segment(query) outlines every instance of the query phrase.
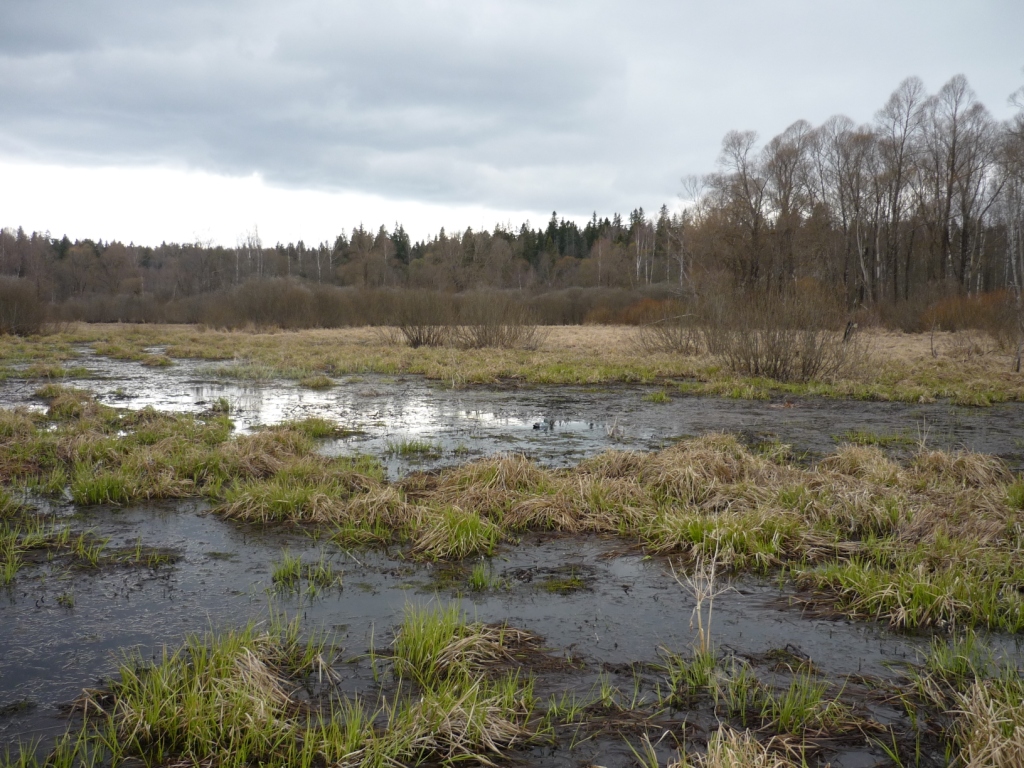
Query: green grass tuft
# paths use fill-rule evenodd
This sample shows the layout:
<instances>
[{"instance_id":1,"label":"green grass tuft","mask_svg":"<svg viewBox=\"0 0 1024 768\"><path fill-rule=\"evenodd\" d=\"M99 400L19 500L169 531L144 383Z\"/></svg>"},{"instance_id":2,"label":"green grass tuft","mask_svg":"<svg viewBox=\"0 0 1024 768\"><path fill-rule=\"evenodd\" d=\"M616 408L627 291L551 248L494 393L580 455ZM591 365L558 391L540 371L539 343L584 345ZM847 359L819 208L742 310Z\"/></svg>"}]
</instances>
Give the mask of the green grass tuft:
<instances>
[{"instance_id":1,"label":"green grass tuft","mask_svg":"<svg viewBox=\"0 0 1024 768\"><path fill-rule=\"evenodd\" d=\"M323 373L305 377L299 380L299 385L302 387L315 390L324 390L329 389L335 386L335 381Z\"/></svg>"},{"instance_id":2,"label":"green grass tuft","mask_svg":"<svg viewBox=\"0 0 1024 768\"><path fill-rule=\"evenodd\" d=\"M440 456L442 453L442 446L438 443L424 440L412 439L404 439L395 441L389 440L386 444L386 453L390 455L395 455L410 458L427 458Z\"/></svg>"},{"instance_id":3,"label":"green grass tuft","mask_svg":"<svg viewBox=\"0 0 1024 768\"><path fill-rule=\"evenodd\" d=\"M501 529L497 525L473 511L464 510L455 506L447 506L438 510L433 510L425 522L417 537L412 551L413 555L425 559L460 559L473 555L492 555L502 537Z\"/></svg>"}]
</instances>

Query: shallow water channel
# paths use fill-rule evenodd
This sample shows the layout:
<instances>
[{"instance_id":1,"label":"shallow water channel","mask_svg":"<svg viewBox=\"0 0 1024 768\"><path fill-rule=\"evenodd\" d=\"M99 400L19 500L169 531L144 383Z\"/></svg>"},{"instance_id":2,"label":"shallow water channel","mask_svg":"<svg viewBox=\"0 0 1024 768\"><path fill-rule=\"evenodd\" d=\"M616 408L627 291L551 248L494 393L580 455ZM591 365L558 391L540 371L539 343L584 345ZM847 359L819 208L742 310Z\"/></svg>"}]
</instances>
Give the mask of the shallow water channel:
<instances>
[{"instance_id":1,"label":"shallow water channel","mask_svg":"<svg viewBox=\"0 0 1024 768\"><path fill-rule=\"evenodd\" d=\"M125 649L135 649L148 659L178 645L186 634L239 626L278 610L334 632L343 649L342 688L354 693L372 684L366 651L385 648L406 604L459 600L470 616L485 622L505 621L541 635L553 655L573 660L574 666L541 678L538 691L543 697L571 688L584 697L604 680L629 693L636 687L634 663L658 662L660 648L685 653L695 642L694 597L677 583L664 560L646 558L622 540L529 536L517 545L506 544L487 564L493 587L477 594L468 590L466 567L409 562L396 550L347 552L294 531L238 525L209 514L201 501L115 508L59 509L77 530L89 529L118 547L138 542L175 553L177 561L157 568L123 567L84 572L41 563L24 567L11 587L0 591L0 748L30 739L52 737L68 725L61 707L114 673ZM780 440L813 457L831 452L848 430L894 434L935 447L964 448L1001 455L1015 467L1021 467L1024 406L1012 405L984 409L803 399L762 402L686 397L661 403L644 400L652 387L447 389L415 377L345 376L329 391L310 391L284 381L241 383L216 377L208 363L183 361L165 369L148 369L137 363L82 356L95 377L73 382L118 407L198 412L227 397L238 430L311 415L323 415L362 431L351 438L324 443L328 454L369 453L383 458L391 476L505 451L522 451L549 467L570 465L610 447L655 450L682 436L718 431L739 433L749 441ZM770 581L743 577L716 599L712 635L719 650L757 661L776 651L812 660L821 673L840 682L849 675L893 678L892 664L917 661L928 639L892 633L877 624L814 616L803 610L797 594ZM516 753L529 766L635 765L622 739L605 735ZM273 589L270 570L285 549L310 561L324 554L343 575L343 584L314 596ZM887 764L881 751L860 746L827 751L831 765L849 768ZM39 382L0 381L0 406L42 406L31 397ZM410 458L393 451L398 443L411 440L430 442L437 452ZM883 723L901 717L882 702L864 699L874 718ZM995 638L1010 654L1021 654L1012 638ZM573 576L573 589L557 587L567 574ZM694 729L714 727L696 718Z\"/></svg>"}]
</instances>

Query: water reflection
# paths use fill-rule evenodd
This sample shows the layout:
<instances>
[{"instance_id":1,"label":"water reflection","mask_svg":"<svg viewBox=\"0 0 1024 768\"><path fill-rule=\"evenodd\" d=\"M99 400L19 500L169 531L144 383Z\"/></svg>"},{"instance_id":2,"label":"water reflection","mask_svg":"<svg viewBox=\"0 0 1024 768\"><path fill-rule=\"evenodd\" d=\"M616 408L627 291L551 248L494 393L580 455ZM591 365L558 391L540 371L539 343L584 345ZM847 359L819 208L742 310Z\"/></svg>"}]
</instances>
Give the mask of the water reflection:
<instances>
[{"instance_id":1,"label":"water reflection","mask_svg":"<svg viewBox=\"0 0 1024 768\"><path fill-rule=\"evenodd\" d=\"M94 391L103 403L135 409L146 407L179 412L202 412L226 400L237 431L244 432L288 420L320 415L361 431L358 435L323 445L328 454L368 453L387 457L389 471L394 475L506 451L523 452L548 466L567 466L608 448L655 450L680 437L714 431L738 432L751 442L778 439L812 455L828 453L850 432L907 435L903 450L912 450L917 436L925 436L930 447L965 448L1003 456L1016 468L1021 465L1024 405L1007 404L985 409L954 408L946 404L918 405L810 399L793 401L784 409L778 403L689 397L654 403L643 400L644 387L569 388L551 387L452 390L420 378L369 375L340 377L330 390L309 390L287 381L240 382L219 378L209 362L184 360L166 368L149 368L138 363L84 355L73 363L90 369L95 377L69 382ZM39 382L0 381L0 405L43 406L31 397ZM408 440L430 445L431 451L399 456L388 448Z\"/></svg>"}]
</instances>

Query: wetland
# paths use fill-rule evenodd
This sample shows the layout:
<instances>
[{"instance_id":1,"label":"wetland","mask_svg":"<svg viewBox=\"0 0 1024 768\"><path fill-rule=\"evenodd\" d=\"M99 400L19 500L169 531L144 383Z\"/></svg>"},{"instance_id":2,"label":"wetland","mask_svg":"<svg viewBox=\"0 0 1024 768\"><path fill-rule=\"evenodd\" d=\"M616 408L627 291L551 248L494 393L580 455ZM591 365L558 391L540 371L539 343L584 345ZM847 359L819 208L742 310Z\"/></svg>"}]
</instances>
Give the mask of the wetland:
<instances>
[{"instance_id":1,"label":"wetland","mask_svg":"<svg viewBox=\"0 0 1024 768\"><path fill-rule=\"evenodd\" d=\"M212 359L178 340L143 334L129 343L68 338L40 355L9 353L0 396L0 755L0 765L430 765L469 761L545 766L722 765L879 765L1012 765L1024 752L1019 633L1022 627L1024 407L1012 397L978 408L952 396L864 400L761 388L754 399L694 392L672 373L556 385L526 378L479 384L399 369L291 371L246 358Z\"/></svg>"}]
</instances>

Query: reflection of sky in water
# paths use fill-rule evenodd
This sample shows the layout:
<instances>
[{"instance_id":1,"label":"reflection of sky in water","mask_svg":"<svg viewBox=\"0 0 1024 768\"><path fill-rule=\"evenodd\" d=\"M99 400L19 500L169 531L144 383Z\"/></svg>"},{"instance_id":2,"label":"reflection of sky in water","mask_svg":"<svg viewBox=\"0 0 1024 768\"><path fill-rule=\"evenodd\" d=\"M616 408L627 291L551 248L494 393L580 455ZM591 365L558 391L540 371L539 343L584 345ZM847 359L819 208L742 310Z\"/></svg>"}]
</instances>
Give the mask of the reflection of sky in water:
<instances>
[{"instance_id":1,"label":"reflection of sky in water","mask_svg":"<svg viewBox=\"0 0 1024 768\"><path fill-rule=\"evenodd\" d=\"M216 377L217 365L204 361L182 360L167 368L149 368L138 363L86 355L66 365L85 365L95 377L67 382L94 391L103 403L135 409L148 406L165 411L202 412L227 399L236 428L241 432L294 419L321 415L361 432L351 438L323 443L322 450L333 455L366 453L385 458L391 476L502 452L522 452L548 466L568 466L605 449L654 450L679 437L714 431L740 433L750 442L776 438L806 452L831 453L846 432L859 431L915 437L927 433L929 447L970 449L1000 455L1018 469L1023 461L1024 405L1009 404L983 409L954 408L946 404L918 405L813 399L799 400L784 408L780 403L692 397L671 398L668 403L649 403L642 396L653 388L620 385L597 388L543 387L451 390L417 376L348 376L337 378L335 387L322 391L305 389L290 381L241 382ZM11 379L0 383L0 405L44 406L31 396L42 382ZM389 449L409 440L427 444L431 450L421 458L393 455Z\"/></svg>"},{"instance_id":2,"label":"reflection of sky in water","mask_svg":"<svg viewBox=\"0 0 1024 768\"><path fill-rule=\"evenodd\" d=\"M132 409L148 407L171 412L203 412L226 398L237 430L243 432L289 420L321 415L361 432L353 437L324 444L323 451L333 454L367 453L385 458L392 475L511 450L524 452L549 465L568 465L611 444L603 418L576 418L577 399L563 390L448 390L418 377L344 376L331 390L309 390L291 382L274 381L253 383L219 379L213 374L216 366L200 361L177 361L168 368L148 368L137 362L112 360L89 355L82 361L95 377L72 382L96 393L101 402ZM9 401L43 405L30 397L39 383L23 383L19 393L0 383L0 398ZM389 449L406 441L426 442L433 450L425 458L392 455Z\"/></svg>"}]
</instances>

